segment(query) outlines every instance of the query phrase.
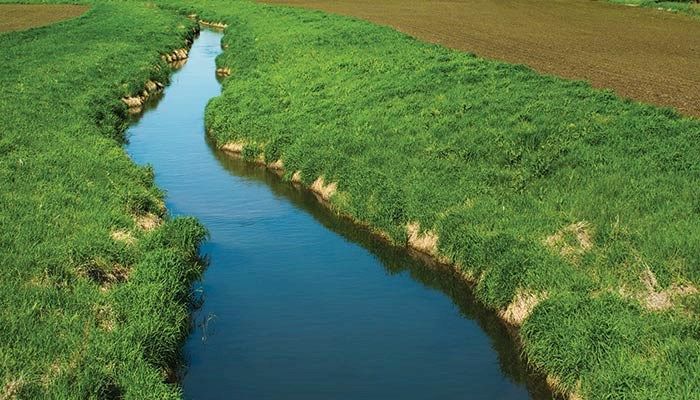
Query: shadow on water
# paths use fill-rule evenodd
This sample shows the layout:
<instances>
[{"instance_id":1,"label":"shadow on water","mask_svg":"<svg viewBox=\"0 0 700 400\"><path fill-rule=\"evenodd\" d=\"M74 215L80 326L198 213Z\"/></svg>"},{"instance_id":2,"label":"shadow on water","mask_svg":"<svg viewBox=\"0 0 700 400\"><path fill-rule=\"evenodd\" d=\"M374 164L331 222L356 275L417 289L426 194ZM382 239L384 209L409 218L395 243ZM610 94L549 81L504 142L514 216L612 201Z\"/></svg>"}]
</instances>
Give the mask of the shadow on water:
<instances>
[{"instance_id":1,"label":"shadow on water","mask_svg":"<svg viewBox=\"0 0 700 400\"><path fill-rule=\"evenodd\" d=\"M458 308L461 315L465 318L475 321L488 336L492 347L497 352L500 371L514 383L525 385L533 399L552 399L552 393L548 388L542 375L537 373L527 366L520 354L519 347L509 329L500 321L493 311L486 308L474 298L472 289L456 272L452 267L434 262L430 258L409 249L390 245L384 240L371 233L368 229L358 225L347 218L338 215L322 204L313 193L297 185L282 180L280 176L262 166L229 155L225 152L216 148L212 141L207 138L207 142L212 152L221 165L233 175L247 180L264 183L275 195L286 199L299 209L312 216L317 222L351 242L358 244L376 256L382 265L390 275L396 275L407 271L414 281L420 282L423 286L447 295Z\"/></svg>"}]
</instances>

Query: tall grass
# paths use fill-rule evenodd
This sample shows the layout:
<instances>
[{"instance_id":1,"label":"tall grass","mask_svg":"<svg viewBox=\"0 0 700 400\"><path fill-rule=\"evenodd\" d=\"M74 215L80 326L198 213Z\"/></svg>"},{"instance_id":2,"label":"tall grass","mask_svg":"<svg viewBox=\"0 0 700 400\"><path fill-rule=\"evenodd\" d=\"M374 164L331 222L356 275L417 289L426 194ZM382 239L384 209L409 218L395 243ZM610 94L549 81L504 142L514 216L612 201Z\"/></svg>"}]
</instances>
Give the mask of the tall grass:
<instances>
[{"instance_id":1,"label":"tall grass","mask_svg":"<svg viewBox=\"0 0 700 400\"><path fill-rule=\"evenodd\" d=\"M521 334L529 360L556 379L559 387L592 398L690 398L700 390L698 354L700 347L697 288L700 282L700 122L679 116L675 111L622 100L609 91L595 90L586 83L542 76L522 66L499 63L417 41L396 31L358 20L306 10L259 5L248 2L203 1L183 3L168 1L167 5L230 24L224 39L227 49L217 63L232 70L222 94L207 107L206 122L217 143L246 142L245 157L284 162L287 180L297 170L308 186L321 175L328 182L338 182L338 191L331 199L333 208L381 231L397 244L407 243L407 224L414 222L439 236L438 251L476 280L475 296L494 310L503 310L523 293L532 293L544 299L525 322ZM648 299L668 295L664 307L649 306Z\"/></svg>"},{"instance_id":2,"label":"tall grass","mask_svg":"<svg viewBox=\"0 0 700 400\"><path fill-rule=\"evenodd\" d=\"M180 398L178 388L165 382L167 375L178 359L180 345L188 326L190 283L201 271L194 252L205 231L192 219L167 219L161 205L162 194L153 184L153 171L135 166L121 148L127 113L119 97L141 90L148 78L166 83L169 69L160 59L160 54L181 46L193 23L184 18L155 8L152 4L98 4L80 18L41 28L0 35L0 171L0 244L2 264L0 275L0 398L139 398ZM166 217L165 223L150 233L137 228L134 217L149 212Z\"/></svg>"},{"instance_id":3,"label":"tall grass","mask_svg":"<svg viewBox=\"0 0 700 400\"><path fill-rule=\"evenodd\" d=\"M666 110L618 99L612 92L593 90L588 84L539 75L524 67L493 62L417 41L399 33L361 21L309 11L222 0L162 1L158 4L229 24L219 64L233 69L222 94L207 107L207 123L217 143L246 142L245 157L284 161L287 180L297 170L307 185L320 176L339 185L331 201L333 208L381 231L399 245L407 242L406 224L414 222L439 236L438 250L476 280L475 296L492 309L501 311L526 291L542 299L520 330L530 362L555 377L561 387L589 398L695 398L700 391L700 299L697 294L671 297L669 309L648 310L647 296L700 285L700 123ZM168 220L153 232L140 231L133 218L142 213L163 214L160 192L153 185L153 171L133 165L119 145L127 114L118 97L137 92L147 79L167 80L168 67L153 68L160 54L180 46L192 23L147 3L99 3L83 17L52 26L0 36L0 116L0 242L3 265L0 274L0 390L22 398L178 398L178 388L164 383L186 329L190 281L200 273L194 250L205 231L191 218ZM590 245L584 246L571 226L580 226Z\"/></svg>"}]
</instances>

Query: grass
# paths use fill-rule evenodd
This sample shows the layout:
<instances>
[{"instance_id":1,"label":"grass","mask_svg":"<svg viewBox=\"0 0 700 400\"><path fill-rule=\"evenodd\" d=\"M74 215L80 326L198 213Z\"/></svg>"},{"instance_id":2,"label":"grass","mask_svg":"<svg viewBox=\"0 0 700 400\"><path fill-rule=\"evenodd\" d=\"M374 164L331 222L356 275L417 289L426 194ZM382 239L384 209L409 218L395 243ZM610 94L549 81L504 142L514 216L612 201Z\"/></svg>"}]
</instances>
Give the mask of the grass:
<instances>
[{"instance_id":1,"label":"grass","mask_svg":"<svg viewBox=\"0 0 700 400\"><path fill-rule=\"evenodd\" d=\"M662 10L687 14L696 16L700 15L700 4L693 0L689 1L685 0L670 1L648 0L607 0L611 2L618 4L631 5L648 8L656 8Z\"/></svg>"},{"instance_id":2,"label":"grass","mask_svg":"<svg viewBox=\"0 0 700 400\"><path fill-rule=\"evenodd\" d=\"M0 277L0 398L101 398L180 398L179 389L163 379L179 360L179 347L188 327L191 282L202 270L195 251L205 232L197 222L188 218L168 219L162 206L162 194L153 184L153 170L135 166L121 148L127 113L119 97L141 90L148 78L166 82L169 69L160 59L160 54L179 47L191 33L192 21L146 4L96 4L83 16L46 27L0 35L0 86L0 187L0 245L3 259ZM160 227L150 232L139 228L136 219L147 212L165 218Z\"/></svg>"},{"instance_id":3,"label":"grass","mask_svg":"<svg viewBox=\"0 0 700 400\"><path fill-rule=\"evenodd\" d=\"M226 21L229 25L224 41L228 49L218 60L219 66L232 68L221 96L210 103L205 117L212 136L221 145L232 142L245 143L244 156L250 159L261 157L269 163L282 159L287 180L297 170L306 186L321 176L339 186L330 203L335 210L368 225L400 246L408 244L407 225L414 222L439 237L438 252L475 280L475 296L490 308L503 311L523 293L533 293L542 300L525 322L520 333L529 362L553 377L557 387L590 398L692 398L699 393L700 325L697 288L700 283L700 147L700 121L679 116L675 111L623 100L608 91L594 90L586 83L539 75L522 66L494 62L418 41L390 29L349 18L312 11L239 2L201 1L166 4L185 12L199 12L204 19ZM667 299L661 307L650 306L650 297Z\"/></svg>"},{"instance_id":4,"label":"grass","mask_svg":"<svg viewBox=\"0 0 700 400\"><path fill-rule=\"evenodd\" d=\"M330 200L333 209L373 228L399 246L408 243L407 224L415 223L438 238L438 252L474 279L474 296L495 311L502 311L526 292L541 299L519 331L529 362L554 378L559 387L587 398L655 399L696 398L700 390L700 296L688 289L700 286L700 123L669 110L626 101L583 83L539 75L524 67L494 62L417 41L385 27L319 12L262 5L244 1L198 0L189 2L170 0L159 5L229 24L219 65L232 68L221 96L210 103L205 120L217 143L244 142L247 159L283 160L288 180L296 170L308 186L320 176L339 186ZM195 249L205 231L189 218L168 219L162 207L161 194L153 185L153 171L135 166L119 147L127 113L119 98L140 90L149 78L165 82L169 71L158 56L181 46L193 23L150 3L99 3L81 17L50 26L0 36L2 66L0 104L0 244L4 252L0 280L0 394L22 398L178 398L178 387L165 383L186 330L191 293L189 283L200 274ZM146 214L165 216L165 222L152 232L140 229L135 219ZM652 308L648 299L662 300Z\"/></svg>"},{"instance_id":5,"label":"grass","mask_svg":"<svg viewBox=\"0 0 700 400\"><path fill-rule=\"evenodd\" d=\"M87 10L88 6L70 5L47 5L0 4L0 32L20 30L49 24L81 15Z\"/></svg>"}]
</instances>

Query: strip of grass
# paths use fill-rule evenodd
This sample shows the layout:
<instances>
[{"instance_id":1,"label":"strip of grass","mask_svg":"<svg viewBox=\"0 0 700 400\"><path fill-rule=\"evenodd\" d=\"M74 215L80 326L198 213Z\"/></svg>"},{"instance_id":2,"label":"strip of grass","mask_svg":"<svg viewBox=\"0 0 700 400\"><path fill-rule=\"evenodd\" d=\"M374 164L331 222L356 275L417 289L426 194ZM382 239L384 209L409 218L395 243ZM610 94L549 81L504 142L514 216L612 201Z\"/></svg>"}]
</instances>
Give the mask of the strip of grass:
<instances>
[{"instance_id":1,"label":"strip of grass","mask_svg":"<svg viewBox=\"0 0 700 400\"><path fill-rule=\"evenodd\" d=\"M179 398L178 387L165 383L166 374L178 360L180 344L188 328L191 281L201 273L195 250L205 232L194 219L168 219L162 206L161 193L153 186L153 171L135 166L120 147L127 114L120 97L141 90L148 79L166 82L169 69L160 59L160 54L182 46L186 37L192 35L192 21L146 4L97 4L82 17L47 27L0 35L0 87L0 246L2 250L0 280L0 398L135 398ZM148 213L166 218L162 226L149 232L138 228L134 218Z\"/></svg>"},{"instance_id":2,"label":"strip of grass","mask_svg":"<svg viewBox=\"0 0 700 400\"><path fill-rule=\"evenodd\" d=\"M214 0L166 4L230 24L224 39L228 49L217 62L232 69L221 96L210 103L205 120L217 143L246 143L243 153L248 160L263 157L267 163L283 160L286 180L300 170L302 183L310 185L320 176L339 185L330 200L333 208L371 226L401 246L408 241L407 225L416 222L439 237L439 254L460 266L475 282L476 297L495 310L502 310L528 293L542 300L520 330L529 361L553 377L553 385L588 398L692 398L700 392L700 299L696 292L700 279L700 123L672 111L623 100L608 91L594 90L586 83L541 76L525 67L494 62L418 41L390 29L354 19L312 11Z\"/></svg>"},{"instance_id":3,"label":"strip of grass","mask_svg":"<svg viewBox=\"0 0 700 400\"><path fill-rule=\"evenodd\" d=\"M648 8L654 8L667 11L684 13L689 15L700 16L700 3L693 1L682 0L674 1L644 0L607 0L613 3L626 5L630 5Z\"/></svg>"}]
</instances>

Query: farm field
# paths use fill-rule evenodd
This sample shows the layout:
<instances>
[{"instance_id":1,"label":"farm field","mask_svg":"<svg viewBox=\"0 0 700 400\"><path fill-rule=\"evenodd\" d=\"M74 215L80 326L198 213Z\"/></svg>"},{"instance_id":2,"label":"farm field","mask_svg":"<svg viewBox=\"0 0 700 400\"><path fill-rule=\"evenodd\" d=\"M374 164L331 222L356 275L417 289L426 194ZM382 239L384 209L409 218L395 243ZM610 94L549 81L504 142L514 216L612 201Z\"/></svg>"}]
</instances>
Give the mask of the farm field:
<instances>
[{"instance_id":1,"label":"farm field","mask_svg":"<svg viewBox=\"0 0 700 400\"><path fill-rule=\"evenodd\" d=\"M264 0L270 3L298 6L358 17L393 27L420 39L507 62L525 64L542 73L590 81L594 87L614 89L619 95L654 104L674 107L689 115L700 116L700 26L699 19L650 9L627 7L599 1L577 0L534 1L522 0L493 1L487 0L451 0L443 1L421 0L408 2L400 0L333 0Z\"/></svg>"},{"instance_id":2,"label":"farm field","mask_svg":"<svg viewBox=\"0 0 700 400\"><path fill-rule=\"evenodd\" d=\"M0 4L0 32L15 31L49 24L78 16L84 13L88 8L87 6L75 5L41 5L19 4Z\"/></svg>"}]
</instances>

